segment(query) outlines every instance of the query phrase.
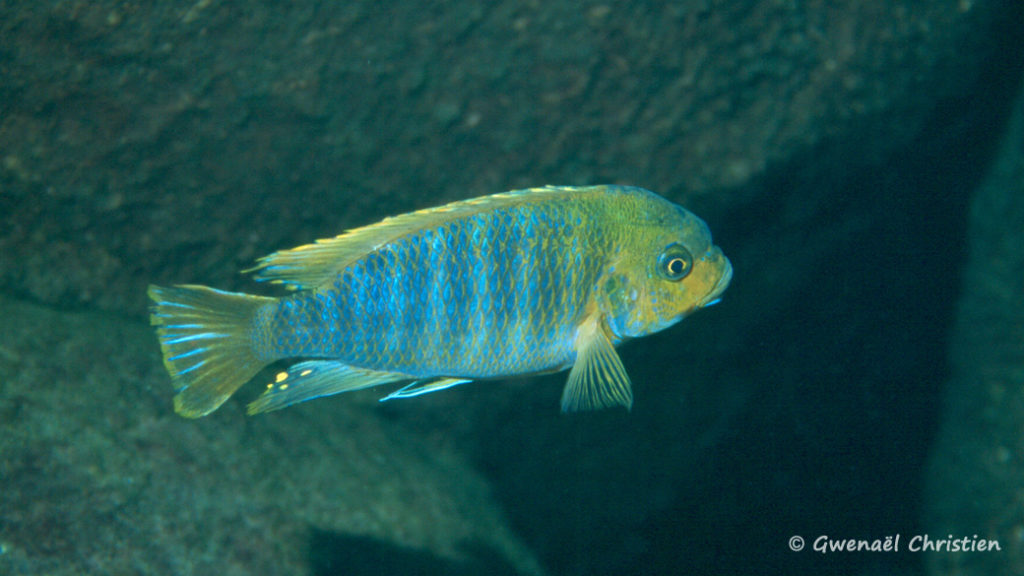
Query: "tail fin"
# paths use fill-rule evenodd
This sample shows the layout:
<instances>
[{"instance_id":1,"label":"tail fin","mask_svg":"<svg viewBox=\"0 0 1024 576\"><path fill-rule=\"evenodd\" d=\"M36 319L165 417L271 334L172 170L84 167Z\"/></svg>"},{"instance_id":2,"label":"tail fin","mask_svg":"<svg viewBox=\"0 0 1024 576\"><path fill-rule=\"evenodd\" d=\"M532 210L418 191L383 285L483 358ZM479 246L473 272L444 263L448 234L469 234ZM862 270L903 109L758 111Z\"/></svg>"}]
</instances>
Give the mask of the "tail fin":
<instances>
[{"instance_id":1,"label":"tail fin","mask_svg":"<svg viewBox=\"0 0 1024 576\"><path fill-rule=\"evenodd\" d=\"M185 285L172 287L149 286L148 294L154 303L151 312L151 324L156 326L165 365L178 392L174 400L176 412L184 417L195 418L204 416L215 410L268 363L253 354L251 342L251 323L256 310L274 299L237 293L230 293L202 286Z\"/></svg>"}]
</instances>

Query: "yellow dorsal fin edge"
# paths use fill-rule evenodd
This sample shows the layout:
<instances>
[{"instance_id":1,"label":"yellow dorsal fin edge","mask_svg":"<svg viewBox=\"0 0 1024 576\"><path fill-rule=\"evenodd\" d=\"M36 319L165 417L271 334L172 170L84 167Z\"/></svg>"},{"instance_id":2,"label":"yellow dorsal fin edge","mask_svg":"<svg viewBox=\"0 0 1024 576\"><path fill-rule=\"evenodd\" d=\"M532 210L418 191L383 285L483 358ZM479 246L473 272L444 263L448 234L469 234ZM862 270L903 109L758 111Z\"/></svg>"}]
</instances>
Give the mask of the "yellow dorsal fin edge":
<instances>
[{"instance_id":1,"label":"yellow dorsal fin edge","mask_svg":"<svg viewBox=\"0 0 1024 576\"><path fill-rule=\"evenodd\" d=\"M458 201L444 205L387 218L377 223L350 230L336 237L318 240L313 243L273 253L258 260L256 266L244 272L254 272L257 280L285 284L292 288L301 289L315 288L329 281L343 269L366 254L411 232L439 226L445 223L495 209L530 202L541 202L556 194L598 192L605 186L582 187L546 186L538 188L524 189Z\"/></svg>"}]
</instances>

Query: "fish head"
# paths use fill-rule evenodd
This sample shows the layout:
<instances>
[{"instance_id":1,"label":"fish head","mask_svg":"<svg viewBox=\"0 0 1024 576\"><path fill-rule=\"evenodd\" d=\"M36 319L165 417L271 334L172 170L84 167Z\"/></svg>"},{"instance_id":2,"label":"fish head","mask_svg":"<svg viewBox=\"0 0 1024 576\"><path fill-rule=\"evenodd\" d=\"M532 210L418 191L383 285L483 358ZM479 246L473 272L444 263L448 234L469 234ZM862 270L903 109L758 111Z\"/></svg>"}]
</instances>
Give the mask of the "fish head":
<instances>
[{"instance_id":1,"label":"fish head","mask_svg":"<svg viewBox=\"0 0 1024 576\"><path fill-rule=\"evenodd\" d=\"M607 323L617 339L633 338L653 333L669 327L696 310L715 304L732 279L732 265L718 246L714 246L708 226L698 217L680 206L666 202L671 209L660 211L658 216L632 226L604 285Z\"/></svg>"}]
</instances>

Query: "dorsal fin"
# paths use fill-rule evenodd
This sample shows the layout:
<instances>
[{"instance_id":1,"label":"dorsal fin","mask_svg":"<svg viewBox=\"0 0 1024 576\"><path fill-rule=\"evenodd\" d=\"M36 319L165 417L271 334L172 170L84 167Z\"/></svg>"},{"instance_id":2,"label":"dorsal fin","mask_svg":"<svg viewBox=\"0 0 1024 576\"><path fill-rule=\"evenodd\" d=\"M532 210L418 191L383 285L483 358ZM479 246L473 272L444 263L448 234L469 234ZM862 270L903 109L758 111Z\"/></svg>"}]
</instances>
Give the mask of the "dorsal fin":
<instances>
[{"instance_id":1,"label":"dorsal fin","mask_svg":"<svg viewBox=\"0 0 1024 576\"><path fill-rule=\"evenodd\" d=\"M284 284L293 289L315 288L329 281L344 268L364 255L408 233L502 207L546 200L553 195L574 192L597 191L605 186L583 187L544 186L544 187L518 190L459 201L436 207L387 218L374 224L350 230L333 238L317 240L313 243L273 253L258 260L257 265L244 272L254 272L257 280Z\"/></svg>"}]
</instances>

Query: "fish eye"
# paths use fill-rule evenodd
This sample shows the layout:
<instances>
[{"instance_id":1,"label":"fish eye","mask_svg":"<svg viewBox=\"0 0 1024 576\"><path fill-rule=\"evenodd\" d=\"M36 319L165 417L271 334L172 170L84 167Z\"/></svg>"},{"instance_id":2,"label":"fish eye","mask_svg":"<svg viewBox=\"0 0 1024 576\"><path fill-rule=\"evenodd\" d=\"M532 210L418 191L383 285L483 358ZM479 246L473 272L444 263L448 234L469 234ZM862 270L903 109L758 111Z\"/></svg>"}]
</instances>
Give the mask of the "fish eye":
<instances>
[{"instance_id":1,"label":"fish eye","mask_svg":"<svg viewBox=\"0 0 1024 576\"><path fill-rule=\"evenodd\" d=\"M673 281L678 281L683 279L689 274L693 267L693 260L692 256L688 250L680 244L675 243L666 247L659 257L658 262L658 269L661 275L667 279Z\"/></svg>"}]
</instances>

